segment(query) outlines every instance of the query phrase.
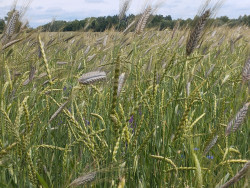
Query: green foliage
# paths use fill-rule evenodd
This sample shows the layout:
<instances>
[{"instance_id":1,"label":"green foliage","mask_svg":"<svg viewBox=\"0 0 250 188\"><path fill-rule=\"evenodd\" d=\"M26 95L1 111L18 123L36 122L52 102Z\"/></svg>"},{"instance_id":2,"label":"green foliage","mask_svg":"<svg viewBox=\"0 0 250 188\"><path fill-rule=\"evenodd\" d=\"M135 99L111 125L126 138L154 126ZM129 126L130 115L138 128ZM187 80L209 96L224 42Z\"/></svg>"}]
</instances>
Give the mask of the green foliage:
<instances>
[{"instance_id":1,"label":"green foliage","mask_svg":"<svg viewBox=\"0 0 250 188\"><path fill-rule=\"evenodd\" d=\"M94 20L88 25L90 17L80 21L76 20L68 22L64 21L55 21L51 23L45 24L42 28L43 31L48 31L52 32L59 31L79 31L84 29L87 31L102 32L113 27L114 28L119 31L121 31L125 29L127 25L133 21L136 16L132 14L119 21L118 15L112 16L92 18ZM181 27L184 28L192 23L192 19L188 19L184 20L183 19L173 20L170 15L164 17L163 15L151 15L150 22L147 26L149 28L156 28L160 30L163 30L167 28L172 29L177 21L179 22ZM214 25L218 27L223 25L227 25L231 27L237 27L235 26L245 25L250 27L250 16L244 16L237 19L230 19L226 16L219 17L215 19L212 19Z\"/></svg>"},{"instance_id":2,"label":"green foliage","mask_svg":"<svg viewBox=\"0 0 250 188\"><path fill-rule=\"evenodd\" d=\"M3 33L5 25L5 21L2 19L0 19L0 34Z\"/></svg>"}]
</instances>

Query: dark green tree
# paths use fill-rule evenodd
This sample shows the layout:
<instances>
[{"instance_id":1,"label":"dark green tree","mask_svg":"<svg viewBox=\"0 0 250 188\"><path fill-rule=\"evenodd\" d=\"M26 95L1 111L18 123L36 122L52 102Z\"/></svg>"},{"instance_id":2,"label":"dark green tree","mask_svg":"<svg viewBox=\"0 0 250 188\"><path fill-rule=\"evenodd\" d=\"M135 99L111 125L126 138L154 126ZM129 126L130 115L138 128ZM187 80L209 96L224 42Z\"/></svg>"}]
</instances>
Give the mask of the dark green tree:
<instances>
[{"instance_id":1,"label":"dark green tree","mask_svg":"<svg viewBox=\"0 0 250 188\"><path fill-rule=\"evenodd\" d=\"M3 32L5 25L5 21L2 19L0 19L0 33L4 33Z\"/></svg>"},{"instance_id":2,"label":"dark green tree","mask_svg":"<svg viewBox=\"0 0 250 188\"><path fill-rule=\"evenodd\" d=\"M127 16L120 20L118 15L101 17L94 18L96 17L87 18L83 20L76 20L68 22L64 21L54 21L53 24L51 23L46 24L42 27L44 31L77 31L82 30L87 31L102 32L108 29L114 28L118 31L123 31L128 25L130 23L135 19L135 15L131 14ZM173 20L170 15L165 16L161 15L150 15L149 23L145 26L151 28L155 28L161 30L168 28L172 29L177 21L180 23L181 28L192 26L196 22L193 22L199 18L197 15L193 20L189 18L185 20L181 19ZM211 19L213 22L214 26L221 26L226 24L228 26L233 27L241 25L246 25L250 27L250 15L240 16L238 19L229 19L226 15L215 19ZM0 22L3 26L3 22ZM1 30L1 24L0 26L0 32Z\"/></svg>"}]
</instances>

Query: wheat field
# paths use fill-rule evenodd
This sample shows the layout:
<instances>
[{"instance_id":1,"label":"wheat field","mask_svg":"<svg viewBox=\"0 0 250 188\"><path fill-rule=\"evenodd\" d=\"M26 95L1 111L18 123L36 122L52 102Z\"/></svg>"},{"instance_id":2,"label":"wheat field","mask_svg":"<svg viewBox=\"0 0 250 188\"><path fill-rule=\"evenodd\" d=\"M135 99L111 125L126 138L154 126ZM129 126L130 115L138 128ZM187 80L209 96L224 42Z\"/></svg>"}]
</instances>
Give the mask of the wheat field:
<instances>
[{"instance_id":1,"label":"wheat field","mask_svg":"<svg viewBox=\"0 0 250 188\"><path fill-rule=\"evenodd\" d=\"M163 31L144 29L147 18L146 14L140 19L134 32L119 32L109 30L102 33L86 32L60 32L54 33L34 31L20 33L11 41L0 44L0 73L0 187L120 187L183 187L187 188L194 187L248 187L250 183L249 161L250 157L249 148L250 139L248 112L249 103L250 43L250 29L244 26L235 28L221 27L210 27L203 31L203 25L207 18L202 16L193 30L176 26L173 30L167 29ZM10 38L14 34L4 35Z\"/></svg>"}]
</instances>

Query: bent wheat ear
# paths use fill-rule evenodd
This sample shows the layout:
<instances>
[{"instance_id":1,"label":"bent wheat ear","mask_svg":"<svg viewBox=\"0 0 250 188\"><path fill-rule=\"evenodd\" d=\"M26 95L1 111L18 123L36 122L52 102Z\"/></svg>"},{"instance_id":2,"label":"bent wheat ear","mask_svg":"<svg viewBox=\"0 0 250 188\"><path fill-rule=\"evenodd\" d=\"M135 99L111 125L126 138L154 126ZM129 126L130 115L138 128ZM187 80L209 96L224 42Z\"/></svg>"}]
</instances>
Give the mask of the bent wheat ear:
<instances>
[{"instance_id":1,"label":"bent wheat ear","mask_svg":"<svg viewBox=\"0 0 250 188\"><path fill-rule=\"evenodd\" d=\"M242 73L242 78L243 82L245 82L250 81L250 57L249 57L244 66Z\"/></svg>"},{"instance_id":2,"label":"bent wheat ear","mask_svg":"<svg viewBox=\"0 0 250 188\"><path fill-rule=\"evenodd\" d=\"M96 172L92 172L90 173L89 173L76 179L69 185L70 187L73 186L79 186L85 184L94 180L96 176Z\"/></svg>"},{"instance_id":3,"label":"bent wheat ear","mask_svg":"<svg viewBox=\"0 0 250 188\"><path fill-rule=\"evenodd\" d=\"M14 40L10 42L9 42L2 47L2 51L3 50L21 41L22 40L24 39L22 38ZM6 37L4 37L3 40L6 40L4 38Z\"/></svg>"},{"instance_id":4,"label":"bent wheat ear","mask_svg":"<svg viewBox=\"0 0 250 188\"><path fill-rule=\"evenodd\" d=\"M211 13L210 9L209 9L205 11L203 15L202 15L192 31L191 31L189 36L188 39L186 47L186 54L189 56L193 51L197 45L200 40L200 39L203 34L204 28L208 20L211 15Z\"/></svg>"},{"instance_id":5,"label":"bent wheat ear","mask_svg":"<svg viewBox=\"0 0 250 188\"><path fill-rule=\"evenodd\" d=\"M238 181L243 177L247 174L246 173L250 170L250 161L248 161L240 171L232 178L230 180L220 187L221 188L226 188L230 187L230 186Z\"/></svg>"},{"instance_id":6,"label":"bent wheat ear","mask_svg":"<svg viewBox=\"0 0 250 188\"><path fill-rule=\"evenodd\" d=\"M88 84L95 83L93 82L100 81L106 79L106 73L104 72L95 71L93 72L89 72L84 74L78 79L79 83L87 85Z\"/></svg>"},{"instance_id":7,"label":"bent wheat ear","mask_svg":"<svg viewBox=\"0 0 250 188\"><path fill-rule=\"evenodd\" d=\"M239 128L243 121L246 116L248 109L249 104L250 106L250 102L249 102L245 104L239 111L236 115L234 119L231 120L227 126L225 134L227 136L231 133L231 129L233 128L233 132L234 132Z\"/></svg>"},{"instance_id":8,"label":"bent wheat ear","mask_svg":"<svg viewBox=\"0 0 250 188\"><path fill-rule=\"evenodd\" d=\"M67 105L68 101L66 102L60 106L56 112L52 115L49 121L50 122L61 112L66 105Z\"/></svg>"}]
</instances>

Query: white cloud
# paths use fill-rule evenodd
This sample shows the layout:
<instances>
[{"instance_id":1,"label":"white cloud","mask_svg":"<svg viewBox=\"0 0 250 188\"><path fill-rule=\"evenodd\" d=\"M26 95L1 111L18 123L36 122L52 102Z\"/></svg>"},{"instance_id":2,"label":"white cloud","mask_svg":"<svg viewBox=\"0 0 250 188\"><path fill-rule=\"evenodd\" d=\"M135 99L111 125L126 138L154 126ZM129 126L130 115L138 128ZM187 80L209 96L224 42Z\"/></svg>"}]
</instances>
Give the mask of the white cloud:
<instances>
[{"instance_id":1,"label":"white cloud","mask_svg":"<svg viewBox=\"0 0 250 188\"><path fill-rule=\"evenodd\" d=\"M37 26L46 23L50 21L54 18L58 20L66 20L83 19L87 17L96 16L102 16L113 15L118 14L119 10L119 0L32 0L32 1L25 17L29 20L31 26ZM199 8L202 1L200 0L167 0L159 9L157 13L164 15L170 15L174 18L190 18L194 17L197 13ZM232 18L236 18L241 15L249 14L250 6L250 0L226 0L223 6L219 11L217 15L220 16L225 15ZM14 1L6 0L0 0L0 18L3 18L10 9ZM132 0L132 4L128 13L136 14L141 12L143 5L146 0ZM19 0L18 5L20 6L28 0ZM152 1L157 3L157 0Z\"/></svg>"}]
</instances>

